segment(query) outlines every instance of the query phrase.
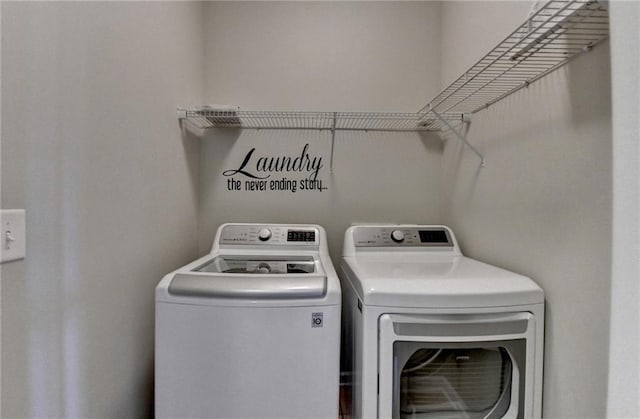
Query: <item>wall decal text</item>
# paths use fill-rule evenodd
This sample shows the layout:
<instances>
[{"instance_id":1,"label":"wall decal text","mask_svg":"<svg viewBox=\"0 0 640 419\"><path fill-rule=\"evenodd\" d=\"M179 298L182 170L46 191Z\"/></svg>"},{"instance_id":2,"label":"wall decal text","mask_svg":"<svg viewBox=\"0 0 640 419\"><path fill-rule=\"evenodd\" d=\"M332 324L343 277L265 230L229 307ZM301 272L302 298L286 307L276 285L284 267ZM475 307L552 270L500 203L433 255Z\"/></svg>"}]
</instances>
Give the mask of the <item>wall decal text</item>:
<instances>
[{"instance_id":1,"label":"wall decal text","mask_svg":"<svg viewBox=\"0 0 640 419\"><path fill-rule=\"evenodd\" d=\"M288 191L294 193L298 191L323 191L328 189L319 176L321 170L324 166L322 157L310 155L309 146L308 142L296 156L271 156L265 155L257 156L255 147L248 151L241 163L234 169L223 170L223 176L227 177L227 191Z\"/></svg>"}]
</instances>

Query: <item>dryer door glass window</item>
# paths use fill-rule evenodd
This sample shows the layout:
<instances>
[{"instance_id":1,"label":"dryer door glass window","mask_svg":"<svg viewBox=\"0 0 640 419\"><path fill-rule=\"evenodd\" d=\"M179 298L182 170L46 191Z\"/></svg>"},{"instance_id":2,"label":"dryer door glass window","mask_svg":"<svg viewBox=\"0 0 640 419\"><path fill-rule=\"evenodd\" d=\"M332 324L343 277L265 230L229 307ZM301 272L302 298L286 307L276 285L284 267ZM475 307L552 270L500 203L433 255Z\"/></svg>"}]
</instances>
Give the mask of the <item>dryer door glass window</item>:
<instances>
[{"instance_id":1,"label":"dryer door glass window","mask_svg":"<svg viewBox=\"0 0 640 419\"><path fill-rule=\"evenodd\" d=\"M514 380L518 382L518 366L514 357L510 353L511 349L518 349L501 346L456 346L424 347L415 342L396 342L394 350L396 354L396 411L393 417L406 418L440 418L444 417L477 419L484 418L503 418L513 403L517 403L519 382L514 387Z\"/></svg>"}]
</instances>

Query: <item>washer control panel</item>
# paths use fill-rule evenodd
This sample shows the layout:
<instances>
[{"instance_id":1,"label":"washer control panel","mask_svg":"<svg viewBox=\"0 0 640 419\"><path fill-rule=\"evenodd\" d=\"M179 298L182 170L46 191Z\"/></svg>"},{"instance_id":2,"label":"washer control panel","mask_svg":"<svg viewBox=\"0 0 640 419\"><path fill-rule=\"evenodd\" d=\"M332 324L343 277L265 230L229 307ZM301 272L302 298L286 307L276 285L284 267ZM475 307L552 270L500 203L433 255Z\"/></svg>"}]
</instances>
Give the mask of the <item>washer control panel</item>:
<instances>
[{"instance_id":1,"label":"washer control panel","mask_svg":"<svg viewBox=\"0 0 640 419\"><path fill-rule=\"evenodd\" d=\"M417 247L453 247L453 242L449 232L446 228L434 227L409 227L399 226L377 227L363 226L354 228L353 237L355 246L360 247L406 246Z\"/></svg>"},{"instance_id":2,"label":"washer control panel","mask_svg":"<svg viewBox=\"0 0 640 419\"><path fill-rule=\"evenodd\" d=\"M301 246L318 245L320 235L318 229L312 227L279 225L267 225L231 224L225 226L222 230L219 241L220 244L229 245L292 245Z\"/></svg>"}]
</instances>

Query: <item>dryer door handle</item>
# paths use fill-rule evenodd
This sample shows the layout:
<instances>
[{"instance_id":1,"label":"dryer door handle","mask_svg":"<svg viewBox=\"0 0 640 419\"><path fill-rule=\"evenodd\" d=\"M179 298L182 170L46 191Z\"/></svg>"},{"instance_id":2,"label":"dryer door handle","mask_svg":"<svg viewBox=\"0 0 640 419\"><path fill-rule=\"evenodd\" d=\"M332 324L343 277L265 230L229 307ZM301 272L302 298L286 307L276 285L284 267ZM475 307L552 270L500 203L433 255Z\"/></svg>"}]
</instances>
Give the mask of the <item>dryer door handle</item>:
<instances>
[{"instance_id":1,"label":"dryer door handle","mask_svg":"<svg viewBox=\"0 0 640 419\"><path fill-rule=\"evenodd\" d=\"M325 276L315 275L289 275L283 276L263 274L257 274L249 276L236 276L212 274L178 274L172 279L168 289L169 293L175 295L193 297L202 297L232 299L296 299L321 298L325 296L327 291L327 281Z\"/></svg>"}]
</instances>

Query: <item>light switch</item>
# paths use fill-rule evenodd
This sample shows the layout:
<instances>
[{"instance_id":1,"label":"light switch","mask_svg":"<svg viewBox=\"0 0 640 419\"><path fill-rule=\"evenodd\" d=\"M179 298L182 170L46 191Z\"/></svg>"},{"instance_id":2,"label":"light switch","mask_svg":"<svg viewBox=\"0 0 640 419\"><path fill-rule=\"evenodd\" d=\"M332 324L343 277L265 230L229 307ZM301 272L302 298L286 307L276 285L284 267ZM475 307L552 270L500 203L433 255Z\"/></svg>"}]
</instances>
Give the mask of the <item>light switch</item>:
<instances>
[{"instance_id":1,"label":"light switch","mask_svg":"<svg viewBox=\"0 0 640 419\"><path fill-rule=\"evenodd\" d=\"M0 210L0 258L2 263L12 261L23 259L25 258L26 248L25 221L25 210L19 209L3 210Z\"/></svg>"}]
</instances>

